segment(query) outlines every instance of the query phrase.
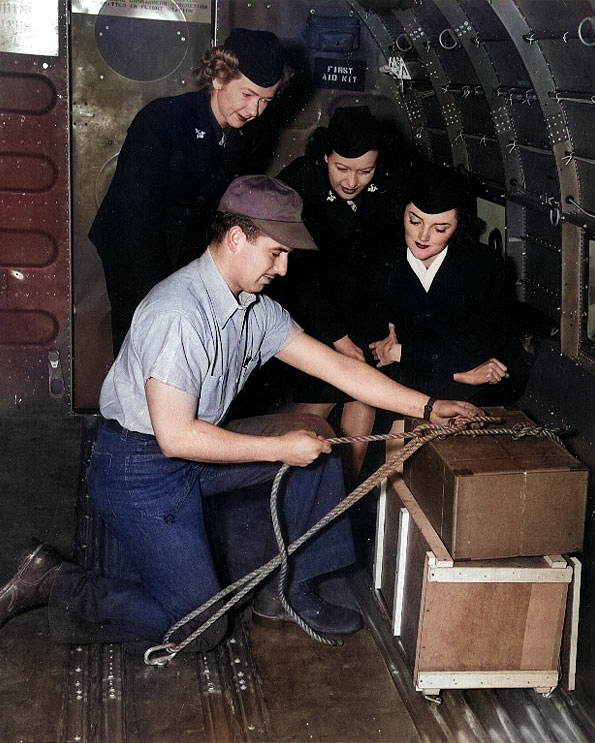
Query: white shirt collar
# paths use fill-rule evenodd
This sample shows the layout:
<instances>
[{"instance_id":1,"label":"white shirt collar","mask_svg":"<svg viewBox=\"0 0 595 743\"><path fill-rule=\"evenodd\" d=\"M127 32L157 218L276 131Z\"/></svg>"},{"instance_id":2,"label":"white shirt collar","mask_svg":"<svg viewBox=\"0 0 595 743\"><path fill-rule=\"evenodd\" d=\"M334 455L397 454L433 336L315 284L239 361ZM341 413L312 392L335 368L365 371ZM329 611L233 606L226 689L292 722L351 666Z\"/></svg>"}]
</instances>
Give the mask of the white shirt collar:
<instances>
[{"instance_id":1,"label":"white shirt collar","mask_svg":"<svg viewBox=\"0 0 595 743\"><path fill-rule=\"evenodd\" d=\"M448 251L448 246L436 256L428 268L422 261L413 255L409 247L407 250L407 260L412 269L419 279L426 292L429 291L432 282L443 262Z\"/></svg>"}]
</instances>

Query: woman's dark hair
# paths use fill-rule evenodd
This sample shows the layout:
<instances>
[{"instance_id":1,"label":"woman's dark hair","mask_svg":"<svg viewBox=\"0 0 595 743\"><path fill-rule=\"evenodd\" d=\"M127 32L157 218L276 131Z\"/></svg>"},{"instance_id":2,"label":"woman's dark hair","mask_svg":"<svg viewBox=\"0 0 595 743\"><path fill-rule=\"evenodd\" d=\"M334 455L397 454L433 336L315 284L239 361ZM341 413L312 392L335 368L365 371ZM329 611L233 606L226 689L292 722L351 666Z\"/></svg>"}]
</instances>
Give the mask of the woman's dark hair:
<instances>
[{"instance_id":1,"label":"woman's dark hair","mask_svg":"<svg viewBox=\"0 0 595 743\"><path fill-rule=\"evenodd\" d=\"M478 217L477 212L465 207L460 207L457 209L458 215L458 227L453 239L456 239L456 243L465 247L474 248L477 244L481 235L484 231L486 227L485 221Z\"/></svg>"},{"instance_id":2,"label":"woman's dark hair","mask_svg":"<svg viewBox=\"0 0 595 743\"><path fill-rule=\"evenodd\" d=\"M458 227L455 233L451 239L452 242L465 248L475 248L480 236L485 229L485 222L478 217L478 215L465 205L457 208Z\"/></svg>"},{"instance_id":3,"label":"woman's dark hair","mask_svg":"<svg viewBox=\"0 0 595 743\"><path fill-rule=\"evenodd\" d=\"M449 244L458 245L466 249L476 248L480 236L486 228L485 222L471 209L466 205L455 207L457 215L457 228L453 236L449 239ZM400 213L401 223L405 215L405 207L412 202L409 201L400 208ZM395 208L399 209L398 204Z\"/></svg>"},{"instance_id":4,"label":"woman's dark hair","mask_svg":"<svg viewBox=\"0 0 595 743\"><path fill-rule=\"evenodd\" d=\"M332 153L332 148L328 134L328 127L318 127L309 137L306 143L305 152L306 157L316 162L320 163L324 161L324 157Z\"/></svg>"},{"instance_id":5,"label":"woman's dark hair","mask_svg":"<svg viewBox=\"0 0 595 743\"><path fill-rule=\"evenodd\" d=\"M458 222L456 231L450 239L448 244L455 244L467 249L475 248L480 237L484 231L486 226L485 222L477 216L476 210L469 204L464 204L455 208ZM401 206L395 204L395 208L400 212L399 217L402 224L404 217L405 208L412 201L408 201Z\"/></svg>"},{"instance_id":6,"label":"woman's dark hair","mask_svg":"<svg viewBox=\"0 0 595 743\"><path fill-rule=\"evenodd\" d=\"M477 192L468 173L464 170L427 161L422 161L412 170L409 185L405 193L404 204L412 203L422 212L428 214L437 214L455 209L458 223L456 231L450 239L450 243L455 243L465 247L474 247L486 226L477 214Z\"/></svg>"},{"instance_id":7,"label":"woman's dark hair","mask_svg":"<svg viewBox=\"0 0 595 743\"><path fill-rule=\"evenodd\" d=\"M377 169L385 166L392 171L397 171L409 157L409 149L398 132L390 122L379 121L380 131L377 147L373 148L378 150L378 158ZM312 132L307 141L305 148L305 157L319 164L324 162L324 157L330 155L333 151L329 135L328 127L319 127Z\"/></svg>"},{"instance_id":8,"label":"woman's dark hair","mask_svg":"<svg viewBox=\"0 0 595 743\"><path fill-rule=\"evenodd\" d=\"M457 208L458 226L452 241L464 247L474 248L479 240L486 227L486 223L477 215L477 192L469 176L466 172L459 170L462 187L460 204Z\"/></svg>"}]
</instances>

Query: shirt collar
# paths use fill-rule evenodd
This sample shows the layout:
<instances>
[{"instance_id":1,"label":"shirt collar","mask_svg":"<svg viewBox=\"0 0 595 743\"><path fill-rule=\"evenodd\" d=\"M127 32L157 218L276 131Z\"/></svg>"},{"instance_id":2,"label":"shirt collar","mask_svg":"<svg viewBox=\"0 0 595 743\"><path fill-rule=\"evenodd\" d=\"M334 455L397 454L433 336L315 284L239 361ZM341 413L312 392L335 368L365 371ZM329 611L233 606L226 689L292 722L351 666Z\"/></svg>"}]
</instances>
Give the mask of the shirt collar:
<instances>
[{"instance_id":1,"label":"shirt collar","mask_svg":"<svg viewBox=\"0 0 595 743\"><path fill-rule=\"evenodd\" d=\"M445 259L448 251L448 245L436 257L432 262L429 267L426 267L423 262L414 255L408 247L407 249L407 261L427 292L429 289L438 271Z\"/></svg>"},{"instance_id":2,"label":"shirt collar","mask_svg":"<svg viewBox=\"0 0 595 743\"><path fill-rule=\"evenodd\" d=\"M247 310L257 299L256 294L242 291L236 299L216 265L208 248L197 260L204 286L216 319L220 327L224 327L236 312L240 310Z\"/></svg>"}]
</instances>

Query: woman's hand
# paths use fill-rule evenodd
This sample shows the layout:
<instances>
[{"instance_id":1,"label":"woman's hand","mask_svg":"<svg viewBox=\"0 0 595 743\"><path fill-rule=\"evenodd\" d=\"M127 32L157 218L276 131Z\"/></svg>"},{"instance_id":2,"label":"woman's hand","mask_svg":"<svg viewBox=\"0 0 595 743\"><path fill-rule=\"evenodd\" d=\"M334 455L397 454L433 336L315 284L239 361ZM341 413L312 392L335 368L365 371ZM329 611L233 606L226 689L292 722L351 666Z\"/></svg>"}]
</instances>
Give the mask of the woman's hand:
<instances>
[{"instance_id":1,"label":"woman's hand","mask_svg":"<svg viewBox=\"0 0 595 743\"><path fill-rule=\"evenodd\" d=\"M346 335L333 343L333 346L336 351L344 355L355 359L364 362L365 358L364 352L352 341L348 335Z\"/></svg>"},{"instance_id":2,"label":"woman's hand","mask_svg":"<svg viewBox=\"0 0 595 743\"><path fill-rule=\"evenodd\" d=\"M370 343L369 347L372 351L374 358L377 362L376 366L379 368L395 362L399 362L401 358L402 347L397 338L394 324L389 322L389 333L387 337L382 340Z\"/></svg>"},{"instance_id":3,"label":"woman's hand","mask_svg":"<svg viewBox=\"0 0 595 743\"><path fill-rule=\"evenodd\" d=\"M453 374L453 381L460 383L475 386L485 384L498 384L501 380L509 377L506 366L497 359L493 358L468 371Z\"/></svg>"}]
</instances>

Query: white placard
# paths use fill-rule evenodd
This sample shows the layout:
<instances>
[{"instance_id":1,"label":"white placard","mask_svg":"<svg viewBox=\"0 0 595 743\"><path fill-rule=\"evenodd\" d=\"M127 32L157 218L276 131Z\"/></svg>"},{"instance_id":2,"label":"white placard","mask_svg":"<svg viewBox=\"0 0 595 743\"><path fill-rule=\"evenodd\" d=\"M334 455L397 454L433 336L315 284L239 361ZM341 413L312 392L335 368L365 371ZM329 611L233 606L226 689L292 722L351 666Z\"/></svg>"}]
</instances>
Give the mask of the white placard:
<instances>
[{"instance_id":1,"label":"white placard","mask_svg":"<svg viewBox=\"0 0 595 743\"><path fill-rule=\"evenodd\" d=\"M59 15L58 0L0 0L0 51L5 52L57 57L59 53L59 40L58 19Z\"/></svg>"},{"instance_id":2,"label":"white placard","mask_svg":"<svg viewBox=\"0 0 595 743\"><path fill-rule=\"evenodd\" d=\"M187 22L211 24L211 0L72 0L72 12L96 15L100 12L116 16L132 17L142 19L179 21L181 17Z\"/></svg>"}]
</instances>

